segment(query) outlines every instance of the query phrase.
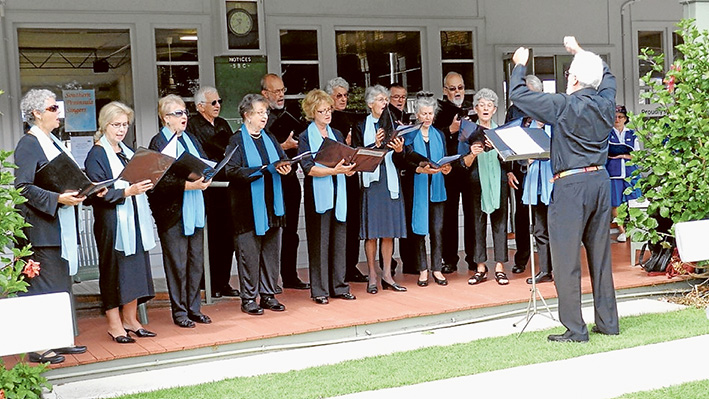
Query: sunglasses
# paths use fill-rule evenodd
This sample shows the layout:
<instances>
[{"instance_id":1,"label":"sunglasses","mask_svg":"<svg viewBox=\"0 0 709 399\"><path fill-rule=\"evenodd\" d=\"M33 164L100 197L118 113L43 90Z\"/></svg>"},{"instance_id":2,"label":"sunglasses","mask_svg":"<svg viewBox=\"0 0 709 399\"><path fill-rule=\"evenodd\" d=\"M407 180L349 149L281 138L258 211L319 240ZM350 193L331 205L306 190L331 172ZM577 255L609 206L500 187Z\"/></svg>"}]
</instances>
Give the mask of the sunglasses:
<instances>
[{"instance_id":1,"label":"sunglasses","mask_svg":"<svg viewBox=\"0 0 709 399\"><path fill-rule=\"evenodd\" d=\"M348 93L338 93L337 95L336 93L336 98L339 99L344 98L348 98Z\"/></svg>"},{"instance_id":2,"label":"sunglasses","mask_svg":"<svg viewBox=\"0 0 709 399\"><path fill-rule=\"evenodd\" d=\"M184 115L186 117L190 116L188 110L184 109L186 110L177 110L171 113L167 113L166 116L170 116L181 117Z\"/></svg>"},{"instance_id":3,"label":"sunglasses","mask_svg":"<svg viewBox=\"0 0 709 399\"><path fill-rule=\"evenodd\" d=\"M445 88L452 92L459 91L464 91L465 87L464 85L463 85L456 86L448 86Z\"/></svg>"},{"instance_id":4,"label":"sunglasses","mask_svg":"<svg viewBox=\"0 0 709 399\"><path fill-rule=\"evenodd\" d=\"M51 112L57 112L59 109L59 105L55 104L46 108L45 110Z\"/></svg>"},{"instance_id":5,"label":"sunglasses","mask_svg":"<svg viewBox=\"0 0 709 399\"><path fill-rule=\"evenodd\" d=\"M223 101L222 99L217 99L219 100L213 100L211 103L212 106L216 106L217 104L217 103L221 105Z\"/></svg>"}]
</instances>

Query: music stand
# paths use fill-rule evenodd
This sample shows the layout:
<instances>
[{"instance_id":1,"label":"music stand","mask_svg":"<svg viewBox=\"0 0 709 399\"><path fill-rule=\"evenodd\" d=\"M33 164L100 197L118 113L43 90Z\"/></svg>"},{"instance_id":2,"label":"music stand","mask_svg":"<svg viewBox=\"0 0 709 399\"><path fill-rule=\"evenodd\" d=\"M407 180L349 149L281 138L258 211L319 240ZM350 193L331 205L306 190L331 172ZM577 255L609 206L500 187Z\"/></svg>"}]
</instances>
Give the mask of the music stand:
<instances>
[{"instance_id":1,"label":"music stand","mask_svg":"<svg viewBox=\"0 0 709 399\"><path fill-rule=\"evenodd\" d=\"M556 321L549 307L544 298L537 288L534 249L534 242L533 227L534 229L531 202L528 206L530 245L530 255L531 277L532 282L530 292L530 297L527 308L526 315L521 319L513 324L514 328L523 321L525 321L525 323L518 335L518 338L523 333L535 315L539 314L552 320ZM537 295L549 314L540 313L537 303Z\"/></svg>"}]
</instances>

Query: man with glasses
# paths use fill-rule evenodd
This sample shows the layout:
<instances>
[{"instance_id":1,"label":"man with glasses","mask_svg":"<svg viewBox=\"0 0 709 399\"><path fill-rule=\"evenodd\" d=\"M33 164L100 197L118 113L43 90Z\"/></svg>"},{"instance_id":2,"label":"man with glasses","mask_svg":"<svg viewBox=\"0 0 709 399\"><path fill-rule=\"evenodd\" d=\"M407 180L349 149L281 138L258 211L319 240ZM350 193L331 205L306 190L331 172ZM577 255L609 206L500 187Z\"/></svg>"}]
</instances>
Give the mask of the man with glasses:
<instances>
[{"instance_id":1,"label":"man with glasses","mask_svg":"<svg viewBox=\"0 0 709 399\"><path fill-rule=\"evenodd\" d=\"M229 281L231 276L232 260L234 253L234 239L227 188L210 186L204 193L205 199L205 209L207 218L209 259L211 279L212 297L219 298L223 296L235 297L239 296L239 291L231 287ZM227 121L219 116L221 108L222 100L216 88L207 86L201 88L195 93L194 98L198 114L193 116L188 119L187 131L195 137L210 160L217 162L222 160L228 142L233 133ZM227 181L223 171L215 176L214 181Z\"/></svg>"},{"instance_id":2,"label":"man with glasses","mask_svg":"<svg viewBox=\"0 0 709 399\"><path fill-rule=\"evenodd\" d=\"M402 124L409 124L411 114L406 112L407 98L407 89L400 83L396 82L391 84L389 88L390 92L390 97L389 110L394 118L394 120Z\"/></svg>"},{"instance_id":3,"label":"man with glasses","mask_svg":"<svg viewBox=\"0 0 709 399\"><path fill-rule=\"evenodd\" d=\"M611 219L609 176L605 168L608 151L608 135L615 122L616 79L598 55L582 50L574 37L564 37L564 46L574 57L569 69L566 94L554 94L534 92L528 88L524 79L530 50L520 47L513 56L514 67L510 81L510 99L526 114L539 121L552 125L551 158L554 183L553 196L548 208L548 225L555 284L557 289L560 321L567 329L564 334L548 335L548 340L556 342L584 342L590 339L581 311L581 272L580 251L581 243L585 247L593 292L595 316L593 332L608 335L619 335L618 315L612 274L609 226Z\"/></svg>"},{"instance_id":4,"label":"man with glasses","mask_svg":"<svg viewBox=\"0 0 709 399\"><path fill-rule=\"evenodd\" d=\"M462 115L458 113L441 112L445 109L454 109L451 105L463 110L472 110L472 105L464 99L465 93L465 85L461 74L451 71L445 77L443 81L443 88L444 98L439 100L440 110L433 124L435 128L439 130L444 134L446 141L446 154L458 154L458 139ZM455 272L459 261L458 250L458 218L463 176L456 167L444 177L447 197L444 208L443 232L442 236L443 244L443 262L442 273L447 274ZM469 265L469 269L475 269L476 265Z\"/></svg>"},{"instance_id":5,"label":"man with glasses","mask_svg":"<svg viewBox=\"0 0 709 399\"><path fill-rule=\"evenodd\" d=\"M302 282L299 278L297 272L297 251L299 243L298 228L298 223L302 192L300 182L296 173L297 167L293 167L289 174L281 176L283 194L285 209L285 225L282 230L281 247L281 275L284 288L303 289L310 289L310 284ZM298 142L293 136L300 134L300 131L272 131L273 123L285 113L285 94L287 90L281 78L277 74L270 73L263 76L261 80L261 93L268 102L270 111L265 130L276 138L281 147L290 159L297 155Z\"/></svg>"}]
</instances>

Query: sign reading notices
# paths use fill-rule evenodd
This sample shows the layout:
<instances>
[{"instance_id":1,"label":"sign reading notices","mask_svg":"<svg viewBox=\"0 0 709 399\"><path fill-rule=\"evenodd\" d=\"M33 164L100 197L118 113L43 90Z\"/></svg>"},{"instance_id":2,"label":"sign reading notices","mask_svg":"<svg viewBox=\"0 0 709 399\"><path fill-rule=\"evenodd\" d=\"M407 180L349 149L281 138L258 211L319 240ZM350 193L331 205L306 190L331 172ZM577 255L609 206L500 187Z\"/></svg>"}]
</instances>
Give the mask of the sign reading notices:
<instances>
[{"instance_id":1,"label":"sign reading notices","mask_svg":"<svg viewBox=\"0 0 709 399\"><path fill-rule=\"evenodd\" d=\"M89 132L96 131L97 127L96 122L96 110L94 89L89 90L63 90L63 96L65 111L65 132Z\"/></svg>"}]
</instances>

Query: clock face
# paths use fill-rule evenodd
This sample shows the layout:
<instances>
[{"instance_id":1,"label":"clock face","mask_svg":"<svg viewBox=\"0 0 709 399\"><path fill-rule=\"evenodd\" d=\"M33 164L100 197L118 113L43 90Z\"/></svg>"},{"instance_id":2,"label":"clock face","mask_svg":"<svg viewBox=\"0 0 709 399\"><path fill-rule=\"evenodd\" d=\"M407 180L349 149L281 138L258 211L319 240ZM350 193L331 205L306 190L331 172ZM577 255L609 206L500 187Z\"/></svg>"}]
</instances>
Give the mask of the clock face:
<instances>
[{"instance_id":1,"label":"clock face","mask_svg":"<svg viewBox=\"0 0 709 399\"><path fill-rule=\"evenodd\" d=\"M244 36L249 34L253 30L254 24L253 17L249 13L242 9L234 9L228 12L228 26L230 31L234 34L240 36Z\"/></svg>"}]
</instances>

